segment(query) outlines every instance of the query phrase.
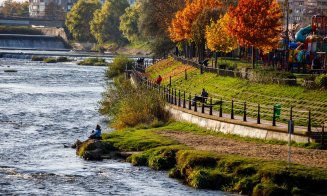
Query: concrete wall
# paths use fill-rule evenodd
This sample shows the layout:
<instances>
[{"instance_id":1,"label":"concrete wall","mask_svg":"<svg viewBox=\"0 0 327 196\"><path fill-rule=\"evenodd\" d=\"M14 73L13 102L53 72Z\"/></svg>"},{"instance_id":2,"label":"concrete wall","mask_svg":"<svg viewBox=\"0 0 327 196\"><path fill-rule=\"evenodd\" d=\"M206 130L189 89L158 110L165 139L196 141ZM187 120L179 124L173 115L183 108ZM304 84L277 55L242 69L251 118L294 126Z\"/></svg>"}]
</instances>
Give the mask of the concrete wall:
<instances>
[{"instance_id":1,"label":"concrete wall","mask_svg":"<svg viewBox=\"0 0 327 196\"><path fill-rule=\"evenodd\" d=\"M35 28L41 31L44 35L51 36L58 36L62 38L66 41L67 44L69 42L65 31L64 28L57 28L49 27L46 27L42 28Z\"/></svg>"},{"instance_id":2,"label":"concrete wall","mask_svg":"<svg viewBox=\"0 0 327 196\"><path fill-rule=\"evenodd\" d=\"M168 106L167 108L171 114L173 118L180 121L184 121L192 123L204 128L215 131L220 132L227 134L233 134L245 137L257 138L262 139L270 140L275 139L277 140L288 141L288 135L287 130L283 130L283 129L270 126L262 125L256 125L240 121L232 120L236 122L230 122L233 121L229 119L225 119L213 116L209 118L208 116L203 114L194 112L190 110L185 109L174 106ZM309 137L305 133L301 132L297 132L292 135L292 140L298 142L306 143L310 141Z\"/></svg>"}]
</instances>

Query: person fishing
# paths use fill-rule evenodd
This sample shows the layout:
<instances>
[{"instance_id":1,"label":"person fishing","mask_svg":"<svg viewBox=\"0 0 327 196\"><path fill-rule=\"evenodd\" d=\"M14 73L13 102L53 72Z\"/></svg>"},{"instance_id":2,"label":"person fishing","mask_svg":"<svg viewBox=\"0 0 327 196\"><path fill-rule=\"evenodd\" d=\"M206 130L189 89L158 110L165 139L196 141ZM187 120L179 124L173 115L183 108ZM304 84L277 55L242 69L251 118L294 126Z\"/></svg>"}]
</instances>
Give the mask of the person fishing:
<instances>
[{"instance_id":1,"label":"person fishing","mask_svg":"<svg viewBox=\"0 0 327 196\"><path fill-rule=\"evenodd\" d=\"M93 130L91 136L90 134L89 139L96 139L101 140L102 139L101 134L101 129L100 125L97 124L95 130Z\"/></svg>"}]
</instances>

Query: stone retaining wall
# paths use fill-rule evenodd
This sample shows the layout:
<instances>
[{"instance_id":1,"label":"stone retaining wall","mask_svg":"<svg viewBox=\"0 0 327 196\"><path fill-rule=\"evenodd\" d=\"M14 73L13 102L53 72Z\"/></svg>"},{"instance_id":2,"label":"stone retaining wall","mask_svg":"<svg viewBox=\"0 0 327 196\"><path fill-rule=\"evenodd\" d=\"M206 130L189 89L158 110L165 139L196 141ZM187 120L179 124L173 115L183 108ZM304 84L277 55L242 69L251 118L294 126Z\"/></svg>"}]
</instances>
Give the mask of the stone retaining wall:
<instances>
[{"instance_id":1,"label":"stone retaining wall","mask_svg":"<svg viewBox=\"0 0 327 196\"><path fill-rule=\"evenodd\" d=\"M274 139L277 140L288 141L288 135L287 130L283 130L283 129L270 126L260 125L252 125L245 123L241 121L236 123L237 119L232 121L236 121L232 123L230 119L224 119L217 117L206 117L206 115L193 112L186 109L178 108L174 106L167 106L167 108L171 114L174 119L181 121L186 121L207 129L228 134L233 134L245 137L257 138L262 139L270 140ZM292 140L296 142L300 142L305 143L310 142L310 138L303 132L298 132L292 135Z\"/></svg>"}]
</instances>

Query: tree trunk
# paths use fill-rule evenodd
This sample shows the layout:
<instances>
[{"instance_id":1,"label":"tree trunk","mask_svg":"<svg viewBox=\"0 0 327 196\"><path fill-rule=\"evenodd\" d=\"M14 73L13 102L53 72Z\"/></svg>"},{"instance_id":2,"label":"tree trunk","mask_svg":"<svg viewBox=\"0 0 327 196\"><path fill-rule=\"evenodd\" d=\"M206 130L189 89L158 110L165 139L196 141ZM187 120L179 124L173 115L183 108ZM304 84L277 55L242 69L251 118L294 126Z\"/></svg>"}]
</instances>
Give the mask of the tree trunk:
<instances>
[{"instance_id":1,"label":"tree trunk","mask_svg":"<svg viewBox=\"0 0 327 196\"><path fill-rule=\"evenodd\" d=\"M252 66L254 70L255 68L255 55L256 57L255 53L255 49L252 45Z\"/></svg>"}]
</instances>

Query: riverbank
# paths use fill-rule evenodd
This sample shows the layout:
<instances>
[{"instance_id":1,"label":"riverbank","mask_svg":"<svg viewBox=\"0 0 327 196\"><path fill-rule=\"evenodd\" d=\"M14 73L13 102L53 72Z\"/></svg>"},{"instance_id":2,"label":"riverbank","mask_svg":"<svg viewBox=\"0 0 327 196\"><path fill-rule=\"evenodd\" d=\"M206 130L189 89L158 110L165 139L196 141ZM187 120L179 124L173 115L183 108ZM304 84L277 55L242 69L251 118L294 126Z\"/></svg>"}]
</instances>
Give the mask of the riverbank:
<instances>
[{"instance_id":1,"label":"riverbank","mask_svg":"<svg viewBox=\"0 0 327 196\"><path fill-rule=\"evenodd\" d=\"M103 142L107 151L122 151L124 152L135 151L141 152L133 155L126 159L134 165L141 166L148 166L153 169L158 170L165 170L169 171L169 176L181 180L185 183L195 188L205 188L214 189L252 195L301 194L313 193L320 194L326 194L327 190L323 185L327 183L327 151L311 149L292 148L292 163L290 169L286 161L287 157L287 145L266 144L247 141L242 141L231 138L222 137L218 135L211 135L205 134L206 130L190 124L175 122L162 127L141 129L133 128L120 130L109 133L103 134ZM88 150L87 146L82 150ZM78 153L82 155L83 151Z\"/></svg>"}]
</instances>

